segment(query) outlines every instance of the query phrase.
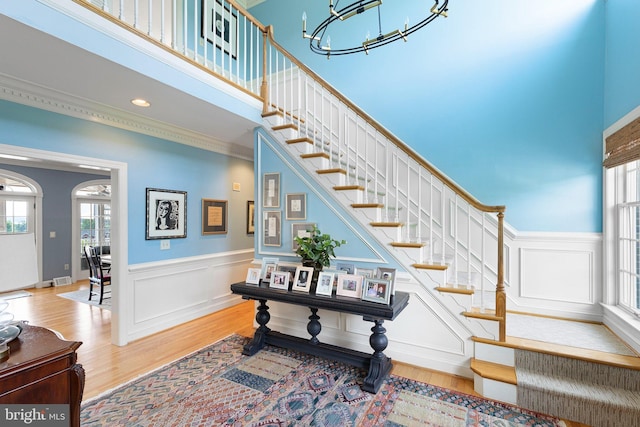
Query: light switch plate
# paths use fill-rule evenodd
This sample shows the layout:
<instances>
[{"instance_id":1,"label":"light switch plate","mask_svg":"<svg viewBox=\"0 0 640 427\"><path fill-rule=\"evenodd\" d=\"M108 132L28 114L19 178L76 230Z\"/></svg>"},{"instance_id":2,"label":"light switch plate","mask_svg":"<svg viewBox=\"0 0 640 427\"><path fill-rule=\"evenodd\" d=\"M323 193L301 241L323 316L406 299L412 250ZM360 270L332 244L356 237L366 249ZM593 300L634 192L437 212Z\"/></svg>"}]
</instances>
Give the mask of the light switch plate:
<instances>
[{"instance_id":1,"label":"light switch plate","mask_svg":"<svg viewBox=\"0 0 640 427\"><path fill-rule=\"evenodd\" d=\"M170 240L161 240L160 243L160 249L162 250L166 250L170 249Z\"/></svg>"}]
</instances>

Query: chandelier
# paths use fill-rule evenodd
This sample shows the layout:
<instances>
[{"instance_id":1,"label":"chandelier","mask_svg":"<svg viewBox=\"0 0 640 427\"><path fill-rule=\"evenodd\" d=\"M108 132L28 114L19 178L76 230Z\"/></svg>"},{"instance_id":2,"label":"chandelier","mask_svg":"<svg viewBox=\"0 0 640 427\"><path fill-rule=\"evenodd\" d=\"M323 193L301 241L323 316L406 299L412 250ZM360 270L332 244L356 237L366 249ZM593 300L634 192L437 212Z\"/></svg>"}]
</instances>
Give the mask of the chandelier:
<instances>
[{"instance_id":1,"label":"chandelier","mask_svg":"<svg viewBox=\"0 0 640 427\"><path fill-rule=\"evenodd\" d=\"M306 28L307 19L306 12L302 14L302 37L309 40L310 48L316 54L324 55L328 58L332 55L344 55L362 52L368 54L369 50L386 45L399 40L407 41L407 37L414 32L424 27L440 16L447 17L448 0L443 0L441 6L439 0L435 0L435 4L431 8L424 19L413 25L409 25L409 18L404 22L404 26L383 34L382 25L381 8L382 0L376 0L356 1L341 9L337 9L340 0L336 0L335 5L333 0L329 0L329 16L323 21L308 35ZM355 44L342 43L339 47L331 46L331 37L327 34L330 26L339 21L343 22L355 16L374 8L377 8L378 22L378 35L372 38L368 33L362 42Z\"/></svg>"}]
</instances>

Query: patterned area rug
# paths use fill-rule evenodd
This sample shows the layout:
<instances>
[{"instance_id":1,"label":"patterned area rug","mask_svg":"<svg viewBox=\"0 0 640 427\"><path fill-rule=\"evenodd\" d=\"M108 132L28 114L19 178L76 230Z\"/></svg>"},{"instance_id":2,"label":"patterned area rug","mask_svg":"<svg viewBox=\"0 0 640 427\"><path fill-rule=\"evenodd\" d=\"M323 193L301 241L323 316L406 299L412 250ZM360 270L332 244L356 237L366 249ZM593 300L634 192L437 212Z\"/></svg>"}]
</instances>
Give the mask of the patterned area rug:
<instances>
[{"instance_id":1,"label":"patterned area rug","mask_svg":"<svg viewBox=\"0 0 640 427\"><path fill-rule=\"evenodd\" d=\"M365 374L362 370L324 359L270 346L251 357L243 356L240 351L248 339L234 335L82 404L81 426L253 426L257 427L276 426L498 426L564 426L562 422L554 418L392 375L375 395L361 391L360 386Z\"/></svg>"}]
</instances>

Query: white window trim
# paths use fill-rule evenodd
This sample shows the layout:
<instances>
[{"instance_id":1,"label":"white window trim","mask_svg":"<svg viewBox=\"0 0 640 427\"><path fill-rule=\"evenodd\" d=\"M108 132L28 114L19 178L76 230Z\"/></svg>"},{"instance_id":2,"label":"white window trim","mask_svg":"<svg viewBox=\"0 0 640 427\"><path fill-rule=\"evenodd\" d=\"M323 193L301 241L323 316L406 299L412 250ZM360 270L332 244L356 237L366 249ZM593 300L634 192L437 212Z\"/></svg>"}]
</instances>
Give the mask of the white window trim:
<instances>
[{"instance_id":1,"label":"white window trim","mask_svg":"<svg viewBox=\"0 0 640 427\"><path fill-rule=\"evenodd\" d=\"M621 168L603 169L603 233L604 241L603 254L604 258L603 263L603 323L623 339L637 351L640 352L640 320L618 305L618 296L617 251L618 245L616 204L620 194L624 189L618 188L616 177ZM604 131L602 144L604 157L606 138L633 121L640 117L640 105Z\"/></svg>"}]
</instances>

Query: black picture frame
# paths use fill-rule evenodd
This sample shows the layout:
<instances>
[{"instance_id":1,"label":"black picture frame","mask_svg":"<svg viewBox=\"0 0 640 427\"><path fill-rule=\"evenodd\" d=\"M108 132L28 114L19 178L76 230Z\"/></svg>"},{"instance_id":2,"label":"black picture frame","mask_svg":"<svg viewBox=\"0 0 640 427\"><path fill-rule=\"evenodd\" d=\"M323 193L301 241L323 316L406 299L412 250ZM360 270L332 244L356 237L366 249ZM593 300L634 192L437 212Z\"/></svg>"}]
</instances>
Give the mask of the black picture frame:
<instances>
[{"instance_id":1,"label":"black picture frame","mask_svg":"<svg viewBox=\"0 0 640 427\"><path fill-rule=\"evenodd\" d=\"M146 215L145 240L183 238L187 237L187 191L170 190L153 188L146 188Z\"/></svg>"},{"instance_id":2,"label":"black picture frame","mask_svg":"<svg viewBox=\"0 0 640 427\"><path fill-rule=\"evenodd\" d=\"M208 42L226 54L231 56L233 60L237 59L238 41L239 37L238 28L238 15L236 11L230 9L217 0L201 0L201 10L205 12L201 14L201 37L205 38Z\"/></svg>"},{"instance_id":3,"label":"black picture frame","mask_svg":"<svg viewBox=\"0 0 640 427\"><path fill-rule=\"evenodd\" d=\"M247 209L246 228L246 232L249 236L255 234L255 204L253 200L249 200L251 201L247 201Z\"/></svg>"}]
</instances>

